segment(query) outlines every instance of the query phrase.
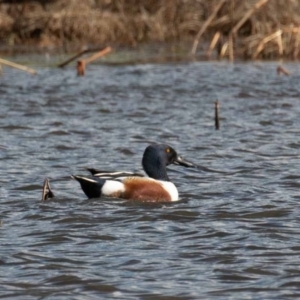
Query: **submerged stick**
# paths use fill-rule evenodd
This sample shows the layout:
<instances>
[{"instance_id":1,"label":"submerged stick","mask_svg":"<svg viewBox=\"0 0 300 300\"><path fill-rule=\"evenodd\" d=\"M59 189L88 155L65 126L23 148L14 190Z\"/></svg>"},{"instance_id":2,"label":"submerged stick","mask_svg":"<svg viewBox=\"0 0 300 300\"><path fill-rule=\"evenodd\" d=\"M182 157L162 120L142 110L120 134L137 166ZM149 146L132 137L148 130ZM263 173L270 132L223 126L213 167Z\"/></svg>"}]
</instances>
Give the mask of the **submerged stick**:
<instances>
[{"instance_id":1,"label":"submerged stick","mask_svg":"<svg viewBox=\"0 0 300 300\"><path fill-rule=\"evenodd\" d=\"M37 74L36 70L30 68L13 62L0 58L0 64L1 64L14 68L33 74Z\"/></svg>"},{"instance_id":2,"label":"submerged stick","mask_svg":"<svg viewBox=\"0 0 300 300\"><path fill-rule=\"evenodd\" d=\"M40 200L45 201L49 199L54 197L54 193L52 191L50 187L50 183L48 179L46 178L44 182L42 194L42 199Z\"/></svg>"},{"instance_id":3,"label":"submerged stick","mask_svg":"<svg viewBox=\"0 0 300 300\"><path fill-rule=\"evenodd\" d=\"M219 117L219 103L218 99L215 103L215 129L218 130L219 130L220 126Z\"/></svg>"},{"instance_id":4,"label":"submerged stick","mask_svg":"<svg viewBox=\"0 0 300 300\"><path fill-rule=\"evenodd\" d=\"M279 75L283 74L287 76L291 75L290 74L290 72L282 66L278 66L277 69L277 74Z\"/></svg>"},{"instance_id":5,"label":"submerged stick","mask_svg":"<svg viewBox=\"0 0 300 300\"><path fill-rule=\"evenodd\" d=\"M197 34L195 38L191 52L194 56L195 55L199 42L200 39L203 34L207 28L213 20L217 14L220 9L227 0L219 0L221 1L217 4L212 13L209 17L204 23L203 25Z\"/></svg>"}]
</instances>

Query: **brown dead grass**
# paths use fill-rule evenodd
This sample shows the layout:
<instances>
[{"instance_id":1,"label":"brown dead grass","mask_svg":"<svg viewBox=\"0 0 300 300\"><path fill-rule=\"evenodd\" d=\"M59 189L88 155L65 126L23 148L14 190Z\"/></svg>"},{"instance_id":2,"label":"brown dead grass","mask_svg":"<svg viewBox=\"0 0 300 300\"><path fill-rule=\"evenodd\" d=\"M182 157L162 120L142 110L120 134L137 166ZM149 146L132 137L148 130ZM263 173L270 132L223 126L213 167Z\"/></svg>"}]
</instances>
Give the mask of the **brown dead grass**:
<instances>
[{"instance_id":1,"label":"brown dead grass","mask_svg":"<svg viewBox=\"0 0 300 300\"><path fill-rule=\"evenodd\" d=\"M85 0L81 1L69 0L48 1L43 5L38 1L18 1L13 4L0 3L0 44L9 46L26 45L50 49L63 48L67 50L74 50L86 45L101 46L111 44L136 46L141 43L158 42L190 41L192 47L193 40L220 0L97 0ZM300 0L271 0L256 11L242 26L234 37L234 56L248 58L273 58L284 57L294 59L300 59ZM225 57L229 55L227 43L231 31L234 27L258 0L228 0L226 2L206 29L199 44L198 51L207 50L207 45L216 33L220 32L220 38L214 49L214 54Z\"/></svg>"}]
</instances>

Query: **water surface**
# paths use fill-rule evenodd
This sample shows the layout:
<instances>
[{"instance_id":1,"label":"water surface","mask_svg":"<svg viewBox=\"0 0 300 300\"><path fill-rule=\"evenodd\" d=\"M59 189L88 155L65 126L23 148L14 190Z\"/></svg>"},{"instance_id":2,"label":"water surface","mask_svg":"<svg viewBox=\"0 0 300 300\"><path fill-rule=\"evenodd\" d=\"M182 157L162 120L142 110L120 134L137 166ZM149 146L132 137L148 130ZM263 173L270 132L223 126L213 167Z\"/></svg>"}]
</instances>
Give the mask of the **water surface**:
<instances>
[{"instance_id":1,"label":"water surface","mask_svg":"<svg viewBox=\"0 0 300 300\"><path fill-rule=\"evenodd\" d=\"M0 199L1 203L0 252L0 299L176 299L298 299L300 278L300 195L300 104L300 64L286 64L292 75L288 77L277 77L275 63L196 63L150 64L120 66L90 65L85 77L77 78L74 69L39 68L37 77L6 68L0 80ZM143 150L150 142L162 142L170 144L182 155L200 166L198 170L170 166L168 175L178 187L181 201L167 205L140 204L107 198L87 200L78 183L70 179L70 174L87 174L83 167L94 167L106 170L139 170ZM44 177L49 177L56 198L47 202L40 202ZM221 128L217 132L214 128L214 103L217 98L220 103Z\"/></svg>"}]
</instances>

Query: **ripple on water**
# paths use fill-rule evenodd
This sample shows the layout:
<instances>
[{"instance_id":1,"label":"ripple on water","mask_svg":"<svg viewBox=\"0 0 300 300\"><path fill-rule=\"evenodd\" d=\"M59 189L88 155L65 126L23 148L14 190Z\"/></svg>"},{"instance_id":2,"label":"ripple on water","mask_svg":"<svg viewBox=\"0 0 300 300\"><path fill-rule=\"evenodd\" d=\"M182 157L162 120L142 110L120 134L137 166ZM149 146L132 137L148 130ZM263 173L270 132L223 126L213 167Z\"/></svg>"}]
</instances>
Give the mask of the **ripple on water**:
<instances>
[{"instance_id":1,"label":"ripple on water","mask_svg":"<svg viewBox=\"0 0 300 300\"><path fill-rule=\"evenodd\" d=\"M75 77L72 70L41 69L34 78L15 71L7 72L1 80L0 125L2 132L0 150L0 197L2 205L0 220L1 244L0 263L2 271L0 275L1 286L0 297L15 299L153 299L157 300L176 299L275 299L298 298L300 240L299 231L299 144L300 108L295 102L300 93L298 64L288 64L293 75L288 78L277 77L275 63L250 64L196 63L185 64L118 66L93 66L85 78ZM142 152L147 144L154 141L169 143L185 157L198 165L198 169L181 169L177 166L170 166L169 176L179 188L181 201L169 204L140 203L106 198L87 200L77 182L70 180L70 173L87 174L84 167L93 167L105 170L140 170ZM49 177L56 197L50 201L40 202L44 177ZM217 132L214 128L214 102L217 98L220 103L221 128Z\"/></svg>"}]
</instances>

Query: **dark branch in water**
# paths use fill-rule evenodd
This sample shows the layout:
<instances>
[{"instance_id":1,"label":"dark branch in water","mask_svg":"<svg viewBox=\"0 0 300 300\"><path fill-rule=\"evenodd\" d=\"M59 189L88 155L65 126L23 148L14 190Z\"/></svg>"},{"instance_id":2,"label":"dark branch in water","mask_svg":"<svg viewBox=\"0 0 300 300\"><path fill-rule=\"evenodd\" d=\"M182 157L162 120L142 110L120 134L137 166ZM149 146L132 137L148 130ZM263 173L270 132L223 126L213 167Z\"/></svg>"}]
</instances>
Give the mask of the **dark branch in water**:
<instances>
[{"instance_id":1,"label":"dark branch in water","mask_svg":"<svg viewBox=\"0 0 300 300\"><path fill-rule=\"evenodd\" d=\"M219 103L217 100L215 103L215 128L217 131L220 127L219 116Z\"/></svg>"},{"instance_id":2,"label":"dark branch in water","mask_svg":"<svg viewBox=\"0 0 300 300\"><path fill-rule=\"evenodd\" d=\"M49 199L54 197L54 194L51 189L50 184L48 179L46 178L44 182L42 194L42 201L45 201Z\"/></svg>"}]
</instances>

